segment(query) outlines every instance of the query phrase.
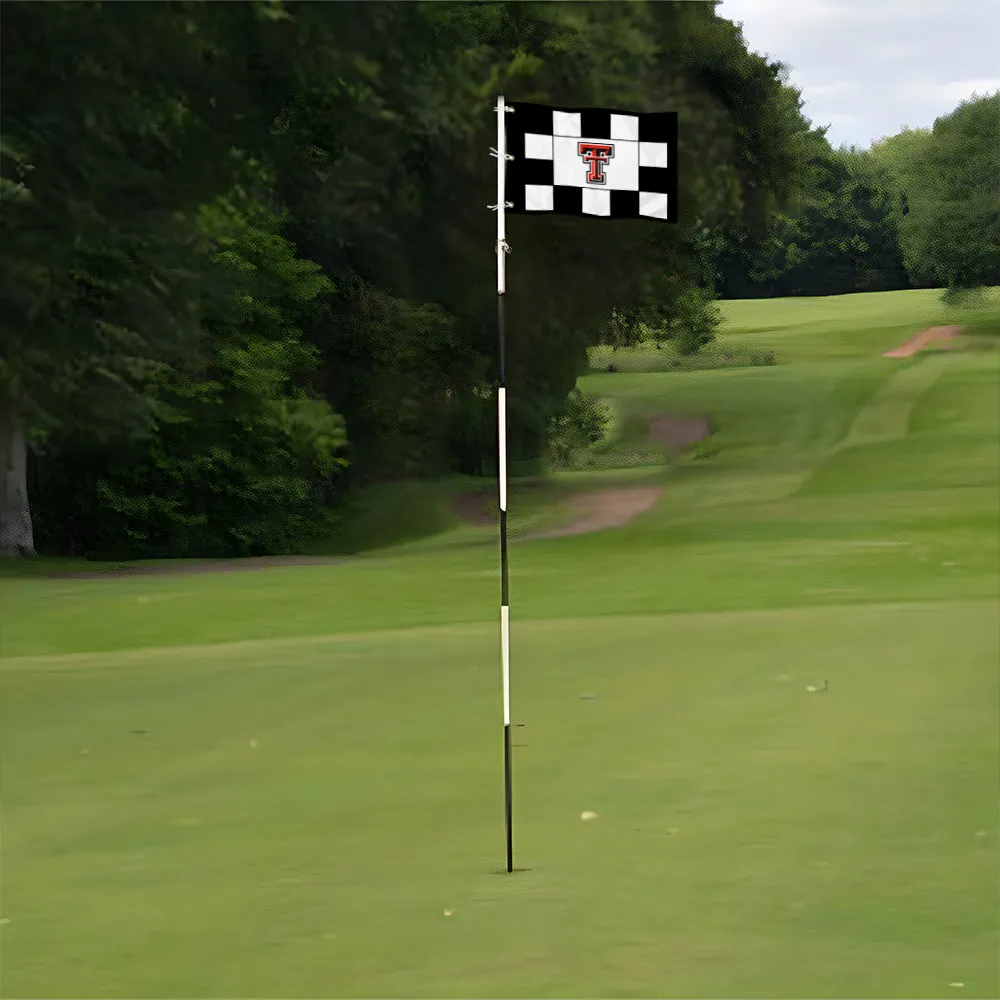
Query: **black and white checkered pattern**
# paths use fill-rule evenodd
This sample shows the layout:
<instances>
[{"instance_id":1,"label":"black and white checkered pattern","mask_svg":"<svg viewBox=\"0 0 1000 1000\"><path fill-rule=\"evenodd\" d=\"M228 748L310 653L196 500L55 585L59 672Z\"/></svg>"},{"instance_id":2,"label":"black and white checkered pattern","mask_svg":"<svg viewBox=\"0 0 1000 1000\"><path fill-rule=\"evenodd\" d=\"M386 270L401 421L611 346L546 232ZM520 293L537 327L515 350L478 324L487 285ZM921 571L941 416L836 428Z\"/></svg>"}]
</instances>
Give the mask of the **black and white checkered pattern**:
<instances>
[{"instance_id":1,"label":"black and white checkered pattern","mask_svg":"<svg viewBox=\"0 0 1000 1000\"><path fill-rule=\"evenodd\" d=\"M556 109L534 104L510 103L513 112L505 115L507 151L513 158L506 166L506 193L510 212L522 214L552 213L607 218L645 218L668 222L677 222L677 174L676 170L677 114L673 112L640 114L604 109ZM580 147L593 142L611 148L603 152L597 180L588 180L591 170Z\"/></svg>"}]
</instances>

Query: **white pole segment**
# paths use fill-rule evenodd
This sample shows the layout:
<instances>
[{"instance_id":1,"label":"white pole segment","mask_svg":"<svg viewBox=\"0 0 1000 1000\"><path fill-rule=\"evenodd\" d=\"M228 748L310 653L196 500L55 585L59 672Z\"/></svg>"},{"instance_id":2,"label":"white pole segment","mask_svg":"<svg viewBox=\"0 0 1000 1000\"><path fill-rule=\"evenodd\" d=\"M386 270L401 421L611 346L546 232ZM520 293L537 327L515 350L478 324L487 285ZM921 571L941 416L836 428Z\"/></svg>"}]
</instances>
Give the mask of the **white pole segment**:
<instances>
[{"instance_id":1,"label":"white pole segment","mask_svg":"<svg viewBox=\"0 0 1000 1000\"><path fill-rule=\"evenodd\" d=\"M505 605L501 607L501 632L503 692L503 721L505 727L509 727L511 722L510 705L509 660L509 607Z\"/></svg>"},{"instance_id":2,"label":"white pole segment","mask_svg":"<svg viewBox=\"0 0 1000 1000\"><path fill-rule=\"evenodd\" d=\"M499 502L500 510L507 511L507 457L506 424L506 388L502 386L498 388L499 462L498 468L499 482Z\"/></svg>"}]
</instances>

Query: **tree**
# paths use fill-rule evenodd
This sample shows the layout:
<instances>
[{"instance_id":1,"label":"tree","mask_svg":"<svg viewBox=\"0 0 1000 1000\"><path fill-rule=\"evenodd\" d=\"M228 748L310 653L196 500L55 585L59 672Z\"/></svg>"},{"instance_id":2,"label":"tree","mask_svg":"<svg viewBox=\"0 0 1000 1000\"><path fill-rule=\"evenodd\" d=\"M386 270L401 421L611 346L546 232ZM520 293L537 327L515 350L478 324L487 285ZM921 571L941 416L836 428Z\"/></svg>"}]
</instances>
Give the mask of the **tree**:
<instances>
[{"instance_id":1,"label":"tree","mask_svg":"<svg viewBox=\"0 0 1000 1000\"><path fill-rule=\"evenodd\" d=\"M901 242L907 267L916 281L942 285L952 291L1000 283L1000 90L993 95L964 101L952 114L936 119L932 132L917 143L910 161L902 164L908 211L901 226Z\"/></svg>"},{"instance_id":2,"label":"tree","mask_svg":"<svg viewBox=\"0 0 1000 1000\"><path fill-rule=\"evenodd\" d=\"M630 310L652 297L679 295L661 276L688 275L703 227L722 227L742 214L766 216L774 201L788 196L798 183L804 123L798 94L780 82L780 67L748 52L738 28L715 15L710 4L625 3L536 5L501 3L377 5L379 37L396 58L356 57L357 40L371 27L369 9L349 3L288 8L308 29L316 72L278 117L286 144L277 164L277 189L290 210L289 236L344 287L339 275L348 272L400 303L436 303L469 353L456 360L438 394L414 401L413 424L432 436L455 421L438 419L447 410L487 434L471 452L490 453L494 421L469 415L490 406L489 377L494 365L492 218L485 210L495 169L485 151L494 141L493 99L500 90L513 100L679 110L682 117L680 168L684 177L685 221L676 227L607 223L600 260L588 251L589 222L571 219L511 219L509 380L520 388L509 400L511 458L531 459L541 453L552 418L573 386L586 354L613 309ZM358 468L385 466L392 438L374 432L372 400L344 398L345 368L371 370L380 347L345 315L340 326L308 331L323 351L328 389L351 426ZM281 58L261 71L271 89L287 88L290 59Z\"/></svg>"},{"instance_id":3,"label":"tree","mask_svg":"<svg viewBox=\"0 0 1000 1000\"><path fill-rule=\"evenodd\" d=\"M0 553L33 551L25 469L26 436L70 423L100 439L124 427L149 429L152 416L143 388L161 361L186 355L200 336L199 303L210 291L202 283L209 253L195 219L200 208L258 169L238 149L260 116L240 114L248 54L273 22L275 7L266 3L214 5L186 2L145 6L58 0L45 6L14 0L2 6L2 57L4 93L3 210L0 232L0 293L6 305L0 329L0 456L5 458L4 488L0 493Z\"/></svg>"},{"instance_id":4,"label":"tree","mask_svg":"<svg viewBox=\"0 0 1000 1000\"><path fill-rule=\"evenodd\" d=\"M901 289L911 287L900 247L900 226L903 218L904 198L901 186L890 170L870 152L853 149L841 149L837 154L845 163L849 176L849 211L856 221L859 247L853 261L852 284L857 291L877 291Z\"/></svg>"},{"instance_id":5,"label":"tree","mask_svg":"<svg viewBox=\"0 0 1000 1000\"><path fill-rule=\"evenodd\" d=\"M301 386L317 361L317 350L303 340L297 325L333 287L314 263L296 258L294 247L276 233L275 221L259 215L254 220L237 222L237 233L221 237L213 261L219 283L230 290L206 306L202 319L203 334L197 352L171 365L162 364L144 390L156 420L156 433L138 439L121 435L96 451L86 437L66 428L47 442L49 476L39 509L40 534L49 550L96 557L257 555L291 551L320 520L331 483L345 464L346 428L342 417ZM210 218L205 227L218 230Z\"/></svg>"},{"instance_id":6,"label":"tree","mask_svg":"<svg viewBox=\"0 0 1000 1000\"><path fill-rule=\"evenodd\" d=\"M772 216L762 239L742 227L721 243L717 259L722 294L727 297L762 295L818 295L903 288L909 285L899 246L899 229L903 207L901 187L892 171L871 154L853 149L831 150L823 135L816 133L809 182L797 204Z\"/></svg>"},{"instance_id":7,"label":"tree","mask_svg":"<svg viewBox=\"0 0 1000 1000\"><path fill-rule=\"evenodd\" d=\"M183 218L204 196L226 159L183 91L194 90L194 71L206 62L205 40L183 4L139 9L127 4L107 6L85 2L38 5L14 2L3 6L2 56L5 106L3 168L5 177L0 288L6 307L0 327L0 452L6 456L5 488L0 495L0 552L31 552L33 545L23 457L27 427L92 416L67 410L66 399L102 401L95 423L104 424L114 409L129 408L138 400L134 388L150 371L144 362L157 354L160 345L179 345L194 329L183 289L193 248Z\"/></svg>"},{"instance_id":8,"label":"tree","mask_svg":"<svg viewBox=\"0 0 1000 1000\"><path fill-rule=\"evenodd\" d=\"M873 157L889 171L904 193L904 214L906 210L905 200L906 194L921 171L921 164L928 146L932 139L932 130L925 128L913 129L905 125L900 132L872 143L870 151Z\"/></svg>"},{"instance_id":9,"label":"tree","mask_svg":"<svg viewBox=\"0 0 1000 1000\"><path fill-rule=\"evenodd\" d=\"M59 0L44 7L14 0L3 7L5 117L1 292L12 306L0 322L0 455L4 460L0 545L10 551L32 548L23 460L29 438L44 448L40 470L51 498L60 482L52 448L84 456L93 492L73 503L101 508L109 546L125 524L128 550L292 544L270 528L252 544L239 506L274 469L287 470L301 432L342 445L335 414L347 420L353 475L382 478L455 467L482 472L495 435L492 218L485 209L492 186L493 98L502 89L511 99L680 111L684 209L680 226L607 223L601 261L590 250L590 222L572 219L513 219L510 282L510 458L535 460L611 310L670 309L703 280L705 236L739 222L756 227L803 182L808 131L798 93L784 83L780 66L748 52L739 29L715 14L713 4L470 3L210 4L191 0L145 7ZM224 267L204 212L224 197L261 208L251 227L270 249L251 267ZM268 268L300 266L336 287L300 310L275 289ZM240 294L286 317L264 337L231 351L263 318L247 319ZM220 489L230 527L200 519L196 494L199 487ZM239 350L266 374L274 398L245 389ZM302 522L316 512L300 493L281 500ZM203 461L226 438L229 456L213 472ZM295 481L321 491L319 468L309 467ZM142 475L130 481L123 471L130 462Z\"/></svg>"},{"instance_id":10,"label":"tree","mask_svg":"<svg viewBox=\"0 0 1000 1000\"><path fill-rule=\"evenodd\" d=\"M616 351L620 348L628 348L637 346L643 339L644 331L636 315L620 309L613 309L610 317L601 332L601 342Z\"/></svg>"}]
</instances>

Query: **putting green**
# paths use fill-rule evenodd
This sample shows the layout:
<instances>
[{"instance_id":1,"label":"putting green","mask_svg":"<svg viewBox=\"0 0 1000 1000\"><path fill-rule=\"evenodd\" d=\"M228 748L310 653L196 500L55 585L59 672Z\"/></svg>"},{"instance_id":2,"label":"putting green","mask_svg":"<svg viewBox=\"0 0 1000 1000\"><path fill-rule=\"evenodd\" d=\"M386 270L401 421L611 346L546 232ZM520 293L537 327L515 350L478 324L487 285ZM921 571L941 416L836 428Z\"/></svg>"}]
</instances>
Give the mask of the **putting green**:
<instances>
[{"instance_id":1,"label":"putting green","mask_svg":"<svg viewBox=\"0 0 1000 1000\"><path fill-rule=\"evenodd\" d=\"M1000 783L1000 545L1000 368L997 351L885 360L880 353L939 316L917 317L916 293L872 308L877 326L858 328L863 296L843 297L840 333L834 305L770 304L779 366L731 370L587 376L583 388L613 397L620 413L633 418L665 411L712 414L717 454L641 474L664 489L659 505L619 530L520 543L511 552L516 861L529 871L496 875L503 859L495 539L489 529L458 527L415 547L334 565L223 574L90 580L0 578L0 773L3 795L4 994L25 997L513 996L996 997L1000 870L996 789ZM769 345L766 327L742 333L732 317L729 335ZM551 495L596 477L563 475ZM635 470L597 480L634 484Z\"/></svg>"}]
</instances>

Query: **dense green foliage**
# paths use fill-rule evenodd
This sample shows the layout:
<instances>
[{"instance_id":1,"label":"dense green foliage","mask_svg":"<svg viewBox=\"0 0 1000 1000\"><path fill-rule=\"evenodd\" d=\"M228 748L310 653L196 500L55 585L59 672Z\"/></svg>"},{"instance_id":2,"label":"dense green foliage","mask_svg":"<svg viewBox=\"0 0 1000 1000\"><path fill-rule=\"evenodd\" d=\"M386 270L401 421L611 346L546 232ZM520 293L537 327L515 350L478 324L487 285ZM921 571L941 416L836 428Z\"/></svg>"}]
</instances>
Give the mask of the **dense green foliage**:
<instances>
[{"instance_id":1,"label":"dense green foliage","mask_svg":"<svg viewBox=\"0 0 1000 1000\"><path fill-rule=\"evenodd\" d=\"M901 226L901 243L907 267L916 280L954 290L1000 284L1000 91L992 96L963 102L952 114L938 119L923 143L913 153L912 175L906 186L908 213Z\"/></svg>"},{"instance_id":2,"label":"dense green foliage","mask_svg":"<svg viewBox=\"0 0 1000 1000\"><path fill-rule=\"evenodd\" d=\"M698 330L663 323L693 350L708 334L689 290L705 283L705 232L764 220L802 186L806 169L802 104L776 65L748 52L739 30L707 4L336 3L161 4L15 3L3 8L4 103L2 293L8 306L0 324L0 437L31 448L30 486L39 539L46 551L125 555L285 552L355 483L424 473L489 471L495 447L491 189L495 94L523 100L679 111L684 208L680 225L608 224L599 256L590 251L581 219L512 219L510 282L510 451L512 460L536 461L610 312L696 317ZM27 525L15 547L31 547L25 492L8 482L0 499L0 522Z\"/></svg>"},{"instance_id":3,"label":"dense green foliage","mask_svg":"<svg viewBox=\"0 0 1000 1000\"><path fill-rule=\"evenodd\" d=\"M835 294L921 287L971 288L1000 282L1000 147L1000 94L963 103L955 112L936 121L933 130L907 129L873 144L870 150L832 149L821 133L812 133L811 175L800 199L787 210L773 213L763 233L742 225L716 236L716 262L719 294L734 298Z\"/></svg>"},{"instance_id":4,"label":"dense green foliage","mask_svg":"<svg viewBox=\"0 0 1000 1000\"><path fill-rule=\"evenodd\" d=\"M562 410L553 420L549 436L549 460L556 467L564 467L569 465L577 452L601 440L611 419L610 409L605 403L574 389L567 398Z\"/></svg>"},{"instance_id":5,"label":"dense green foliage","mask_svg":"<svg viewBox=\"0 0 1000 1000\"><path fill-rule=\"evenodd\" d=\"M39 540L44 547L61 544L71 552L127 555L139 551L159 556L254 554L293 550L300 537L322 516L335 471L344 465L345 423L325 400L311 396L295 384L318 365L318 354L292 323L307 315L316 297L332 289L315 264L296 259L294 247L276 233L250 225L215 255L214 264L231 290L225 299L205 305L199 350L174 365L160 365L145 388L145 398L156 414L157 433L137 439L106 440L96 456L84 433L63 431L53 462L44 464L39 517Z\"/></svg>"},{"instance_id":6,"label":"dense green foliage","mask_svg":"<svg viewBox=\"0 0 1000 1000\"><path fill-rule=\"evenodd\" d=\"M719 292L731 298L796 295L824 295L863 291L878 291L911 287L898 242L902 208L901 188L896 176L868 152L830 148L823 138L811 159L812 172L808 189L792 211L775 213L763 234L755 234L742 227L719 241Z\"/></svg>"},{"instance_id":7,"label":"dense green foliage","mask_svg":"<svg viewBox=\"0 0 1000 1000\"><path fill-rule=\"evenodd\" d=\"M288 551L321 526L356 484L447 472L488 473L495 453L492 187L495 95L535 102L678 110L683 207L680 224L603 223L600 254L593 253L591 222L565 218L512 218L508 309L511 461L537 465L561 421L589 347L614 334L625 343L644 330L691 354L713 337L716 271L727 294L753 280L772 293L896 286L903 280L896 233L904 208L890 169L876 158L830 151L821 131L810 127L780 65L748 52L740 31L707 3L281 3L210 4L196 0L146 5L13 0L2 7L3 87L0 370L0 551L32 550L32 511L43 550L98 555L230 554ZM941 275L934 247L911 237L922 274ZM983 116L941 134L971 151Z\"/></svg>"}]
</instances>

